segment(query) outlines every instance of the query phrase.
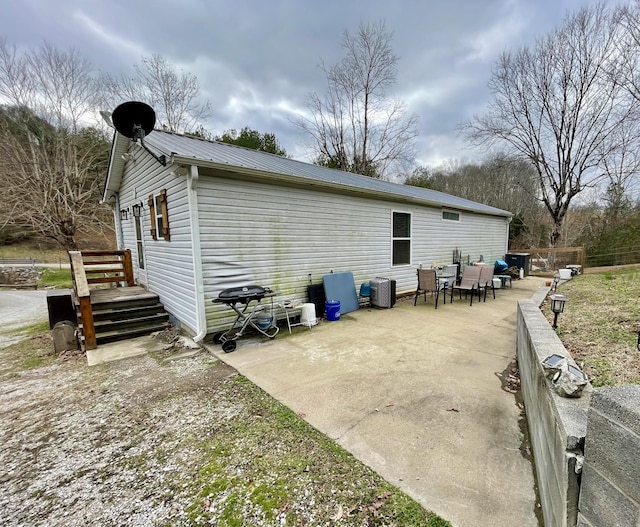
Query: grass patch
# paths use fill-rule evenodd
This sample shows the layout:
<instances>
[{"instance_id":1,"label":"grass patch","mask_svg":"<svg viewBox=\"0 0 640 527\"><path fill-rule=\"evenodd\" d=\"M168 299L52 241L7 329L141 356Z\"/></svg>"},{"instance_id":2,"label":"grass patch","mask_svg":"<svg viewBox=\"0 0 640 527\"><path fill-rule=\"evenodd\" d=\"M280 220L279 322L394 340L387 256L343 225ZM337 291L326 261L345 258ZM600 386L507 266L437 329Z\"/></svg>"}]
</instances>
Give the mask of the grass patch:
<instances>
[{"instance_id":1,"label":"grass patch","mask_svg":"<svg viewBox=\"0 0 640 527\"><path fill-rule=\"evenodd\" d=\"M68 268L59 269L51 268L44 268L40 274L39 283L39 287L51 287L59 289L69 288L69 289L73 287L71 272Z\"/></svg>"},{"instance_id":2,"label":"grass patch","mask_svg":"<svg viewBox=\"0 0 640 527\"><path fill-rule=\"evenodd\" d=\"M591 274L582 274L559 286L558 292L566 295L568 299L565 310L558 319L558 334L567 349L587 374L594 386L603 386L623 384L640 384L640 354L636 348L638 335L640 328L640 270L635 268ZM542 307L546 317L552 322L553 315L548 304Z\"/></svg>"},{"instance_id":3,"label":"grass patch","mask_svg":"<svg viewBox=\"0 0 640 527\"><path fill-rule=\"evenodd\" d=\"M49 331L49 322L46 320L45 320L29 325L18 328L15 328L7 330L0 330L0 334L9 334L23 336L38 336L45 332Z\"/></svg>"},{"instance_id":4,"label":"grass patch","mask_svg":"<svg viewBox=\"0 0 640 527\"><path fill-rule=\"evenodd\" d=\"M0 375L14 374L20 371L28 370L51 364L57 360L53 345L53 341L48 331L30 336L29 336L18 342L7 347L0 349L0 354L2 357L2 362L0 368ZM38 326L31 326L23 329L31 330ZM48 322L45 327L48 329Z\"/></svg>"},{"instance_id":5,"label":"grass patch","mask_svg":"<svg viewBox=\"0 0 640 527\"><path fill-rule=\"evenodd\" d=\"M68 263L69 259L68 254L63 250L48 248L40 248L37 244L25 243L10 245L0 246L0 259L36 259L46 263Z\"/></svg>"}]
</instances>

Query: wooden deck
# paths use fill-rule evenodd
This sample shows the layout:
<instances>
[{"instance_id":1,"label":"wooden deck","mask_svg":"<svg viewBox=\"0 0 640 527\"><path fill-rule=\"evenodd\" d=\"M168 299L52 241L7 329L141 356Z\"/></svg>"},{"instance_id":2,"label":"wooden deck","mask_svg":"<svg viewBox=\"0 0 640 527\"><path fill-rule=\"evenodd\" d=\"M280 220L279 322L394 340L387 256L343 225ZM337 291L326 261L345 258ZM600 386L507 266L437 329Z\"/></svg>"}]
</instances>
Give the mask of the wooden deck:
<instances>
[{"instance_id":1,"label":"wooden deck","mask_svg":"<svg viewBox=\"0 0 640 527\"><path fill-rule=\"evenodd\" d=\"M123 251L69 251L70 262L75 294L79 316L83 349L96 349L98 341L105 342L136 336L167 328L169 317L159 300L158 295L134 284L130 249ZM95 288L95 284L126 285L126 287Z\"/></svg>"}]
</instances>

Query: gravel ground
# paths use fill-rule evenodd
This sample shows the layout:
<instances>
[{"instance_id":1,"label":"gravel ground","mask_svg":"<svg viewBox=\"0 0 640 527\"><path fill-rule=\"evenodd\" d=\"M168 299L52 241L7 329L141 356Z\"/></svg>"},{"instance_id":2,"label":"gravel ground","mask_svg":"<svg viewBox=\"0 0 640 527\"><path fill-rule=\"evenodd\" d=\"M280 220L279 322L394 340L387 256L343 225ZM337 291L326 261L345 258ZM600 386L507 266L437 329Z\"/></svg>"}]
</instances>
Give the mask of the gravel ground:
<instances>
[{"instance_id":1,"label":"gravel ground","mask_svg":"<svg viewBox=\"0 0 640 527\"><path fill-rule=\"evenodd\" d=\"M212 408L216 387L236 372L220 363L213 365L210 356L202 355L162 366L153 358L142 357L99 368L88 369L82 357L30 370L5 374L1 381L0 402L0 524L4 526L139 526L180 524L191 494L186 491L192 474L189 468L197 456L191 453L192 438L204 436L222 420L238 411L233 406ZM163 459L162 452L171 453Z\"/></svg>"}]
</instances>

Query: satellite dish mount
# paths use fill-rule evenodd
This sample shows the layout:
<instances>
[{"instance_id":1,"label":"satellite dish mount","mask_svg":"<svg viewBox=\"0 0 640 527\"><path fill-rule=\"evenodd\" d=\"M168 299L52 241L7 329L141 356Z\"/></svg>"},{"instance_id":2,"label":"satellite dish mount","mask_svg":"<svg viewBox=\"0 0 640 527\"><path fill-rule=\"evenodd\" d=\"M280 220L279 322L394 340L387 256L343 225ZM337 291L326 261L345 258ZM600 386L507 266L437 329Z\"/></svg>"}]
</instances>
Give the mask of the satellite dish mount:
<instances>
[{"instance_id":1,"label":"satellite dish mount","mask_svg":"<svg viewBox=\"0 0 640 527\"><path fill-rule=\"evenodd\" d=\"M113 112L111 117L115 128L118 132L136 142L140 141L141 146L160 163L164 166L168 165L164 155L158 156L145 145L144 140L145 136L152 132L154 128L156 119L154 110L148 105L142 102L135 101L131 101L120 104Z\"/></svg>"}]
</instances>

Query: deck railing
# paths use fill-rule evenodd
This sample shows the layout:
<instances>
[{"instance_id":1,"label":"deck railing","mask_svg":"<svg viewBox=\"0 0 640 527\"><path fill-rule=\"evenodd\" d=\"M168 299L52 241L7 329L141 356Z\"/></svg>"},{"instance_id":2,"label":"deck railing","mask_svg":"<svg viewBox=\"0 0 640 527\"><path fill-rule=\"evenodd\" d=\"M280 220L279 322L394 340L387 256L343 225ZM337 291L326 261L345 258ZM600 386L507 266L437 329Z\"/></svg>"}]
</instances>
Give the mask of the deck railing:
<instances>
[{"instance_id":1,"label":"deck railing","mask_svg":"<svg viewBox=\"0 0 640 527\"><path fill-rule=\"evenodd\" d=\"M122 251L69 251L71 271L75 294L78 301L83 328L86 349L95 349L97 345L90 293L90 285L101 284L125 283L129 286L134 286L134 279L130 249Z\"/></svg>"}]
</instances>

